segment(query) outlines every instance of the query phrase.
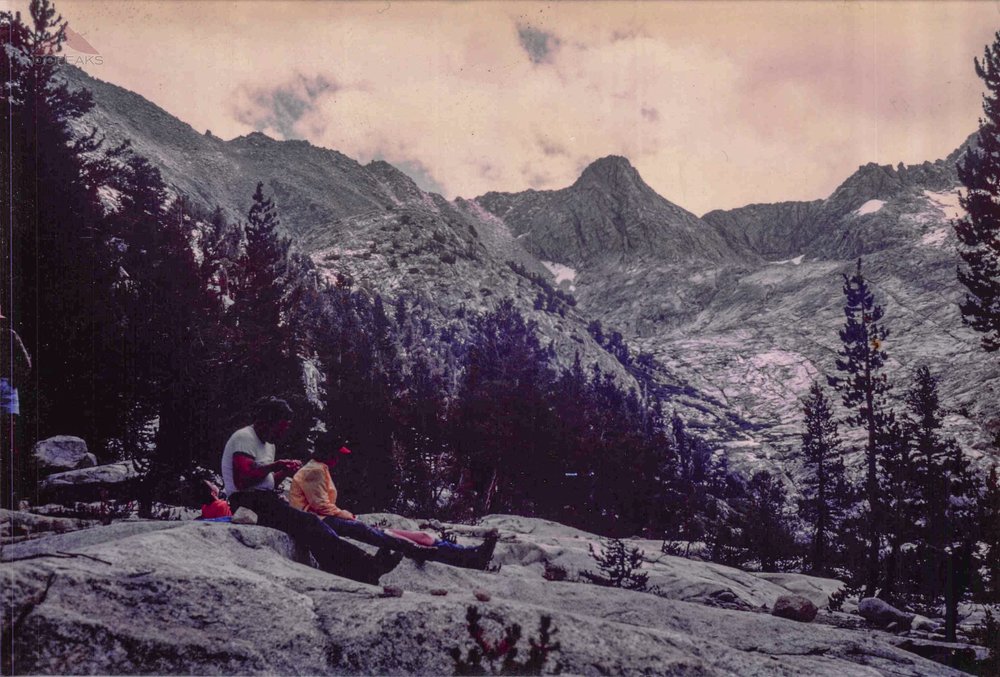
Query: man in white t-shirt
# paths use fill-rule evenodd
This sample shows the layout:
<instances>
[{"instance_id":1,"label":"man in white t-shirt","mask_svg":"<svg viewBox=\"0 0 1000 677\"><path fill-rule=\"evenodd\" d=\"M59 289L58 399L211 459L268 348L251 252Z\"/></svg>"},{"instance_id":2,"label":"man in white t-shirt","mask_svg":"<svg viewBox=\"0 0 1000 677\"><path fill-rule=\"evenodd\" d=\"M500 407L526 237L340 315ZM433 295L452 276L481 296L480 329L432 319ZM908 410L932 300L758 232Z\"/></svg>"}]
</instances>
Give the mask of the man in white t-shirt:
<instances>
[{"instance_id":1,"label":"man in white t-shirt","mask_svg":"<svg viewBox=\"0 0 1000 677\"><path fill-rule=\"evenodd\" d=\"M284 400L269 396L258 401L254 408L252 424L233 433L225 446L221 467L224 484L232 511L244 506L256 513L260 525L278 529L290 535L310 550L317 562L324 571L363 582L377 584L380 577L397 566L402 556L383 548L373 557L360 548L343 540L317 516L293 508L274 490L284 478L295 473L302 465L300 461L284 459L275 461L275 444L287 431L291 424L292 410Z\"/></svg>"}]
</instances>

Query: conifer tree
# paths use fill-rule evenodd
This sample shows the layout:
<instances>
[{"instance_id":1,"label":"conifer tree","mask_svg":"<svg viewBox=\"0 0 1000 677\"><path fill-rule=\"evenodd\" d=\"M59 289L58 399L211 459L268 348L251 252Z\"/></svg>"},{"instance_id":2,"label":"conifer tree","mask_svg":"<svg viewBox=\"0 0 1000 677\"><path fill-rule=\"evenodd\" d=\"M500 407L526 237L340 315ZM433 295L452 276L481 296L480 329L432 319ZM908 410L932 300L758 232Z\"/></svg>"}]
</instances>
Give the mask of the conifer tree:
<instances>
[{"instance_id":1,"label":"conifer tree","mask_svg":"<svg viewBox=\"0 0 1000 677\"><path fill-rule=\"evenodd\" d=\"M855 272L852 276L844 275L845 325L839 332L842 345L835 365L844 376L828 378L830 384L840 393L844 405L855 412L847 419L847 423L863 428L867 438L865 449L866 470L863 495L869 504L866 529L867 550L864 578L867 596L874 596L879 580L879 551L882 528L879 522L881 518L878 469L879 441L887 422L887 407L885 399L890 387L883 370L887 357L883 345L889 331L881 324L884 314L883 308L876 303L867 279L862 272L862 264L859 258Z\"/></svg>"},{"instance_id":2,"label":"conifer tree","mask_svg":"<svg viewBox=\"0 0 1000 677\"><path fill-rule=\"evenodd\" d=\"M961 309L964 322L982 334L981 341L983 348L990 353L1000 349L1000 158L1000 54L1000 33L996 33L993 43L985 48L982 61L975 59L975 71L983 81L987 90L983 97L984 117L980 119L977 142L968 148L958 166L959 177L967 190L960 198L960 203L966 214L954 222L955 232L961 244L959 252L965 264L959 268L958 277L967 290Z\"/></svg>"},{"instance_id":3,"label":"conifer tree","mask_svg":"<svg viewBox=\"0 0 1000 677\"><path fill-rule=\"evenodd\" d=\"M979 522L982 527L982 541L988 546L985 558L986 580L986 599L993 604L1000 604L1000 477L997 466L993 466L990 470L986 481L980 506Z\"/></svg>"},{"instance_id":4,"label":"conifer tree","mask_svg":"<svg viewBox=\"0 0 1000 677\"><path fill-rule=\"evenodd\" d=\"M257 183L245 230L246 242L244 250L236 265L230 287L234 301L229 309L230 342L232 357L228 404L229 413L223 425L229 428L244 422L251 403L263 395L275 395L289 400L297 414L294 428L287 444L294 444L311 424L306 407L301 364L291 301L297 281L290 273L289 240L280 233L280 221L274 201L264 195L262 183Z\"/></svg>"},{"instance_id":5,"label":"conifer tree","mask_svg":"<svg viewBox=\"0 0 1000 677\"><path fill-rule=\"evenodd\" d=\"M814 382L803 405L805 420L805 430L802 437L802 453L807 472L802 484L802 497L799 502L801 516L813 531L808 556L809 570L822 574L830 574L835 560L832 544L835 540L849 500L845 493L845 471L838 428L831 404L820 383Z\"/></svg>"},{"instance_id":6,"label":"conifer tree","mask_svg":"<svg viewBox=\"0 0 1000 677\"><path fill-rule=\"evenodd\" d=\"M462 382L453 416L456 432L455 448L460 451L476 493L479 511L511 509L525 493L536 496L541 494L532 488L551 481L556 470L551 461L551 414L546 400L554 377L550 368L548 354L538 340L535 322L527 322L509 299L505 299L494 310L475 319Z\"/></svg>"},{"instance_id":7,"label":"conifer tree","mask_svg":"<svg viewBox=\"0 0 1000 677\"><path fill-rule=\"evenodd\" d=\"M909 578L903 560L902 547L904 543L912 542L916 536L915 524L919 517L919 486L916 479L916 467L906 427L897 420L894 413L890 412L880 433L878 442L879 454L880 509L881 513L880 522L888 546L882 568L883 580L880 596L887 599L894 599L901 591L901 585Z\"/></svg>"},{"instance_id":8,"label":"conifer tree","mask_svg":"<svg viewBox=\"0 0 1000 677\"><path fill-rule=\"evenodd\" d=\"M943 591L943 565L948 539L949 482L945 471L955 442L941 437L942 419L938 390L938 380L925 365L917 369L913 385L906 394L907 413L906 426L915 468L913 497L915 512L914 517L915 535L920 551L919 591L927 601L934 601Z\"/></svg>"},{"instance_id":9,"label":"conifer tree","mask_svg":"<svg viewBox=\"0 0 1000 677\"><path fill-rule=\"evenodd\" d=\"M949 502L946 517L946 526L948 534L945 585L945 633L947 641L955 642L958 619L958 608L972 581L972 575L976 568L976 545L979 535L977 527L977 513L979 488L971 469L970 461L959 445L952 443L949 447L948 459L944 469L948 485Z\"/></svg>"},{"instance_id":10,"label":"conifer tree","mask_svg":"<svg viewBox=\"0 0 1000 677\"><path fill-rule=\"evenodd\" d=\"M91 387L102 371L106 345L96 329L101 318L107 317L106 290L101 288L111 278L104 221L97 190L106 180L109 169L94 134L78 135L73 128L93 104L89 91L71 90L58 78L59 60L67 24L48 0L33 0L27 23L19 13L0 12L3 48L0 52L0 69L4 104L0 108L0 157L4 157L0 201L3 223L0 234L3 310L33 357L32 387L21 387L20 433L36 431L42 437L69 429L87 437L97 454L104 456L104 441L118 426L96 415L95 408L105 401L103 387ZM7 362L3 361L3 376L7 376Z\"/></svg>"},{"instance_id":11,"label":"conifer tree","mask_svg":"<svg viewBox=\"0 0 1000 677\"><path fill-rule=\"evenodd\" d=\"M757 561L762 571L784 570L796 560L797 552L795 538L790 526L790 521L785 514L786 492L778 479L766 471L757 471L749 481L742 533L743 546L751 558Z\"/></svg>"}]
</instances>

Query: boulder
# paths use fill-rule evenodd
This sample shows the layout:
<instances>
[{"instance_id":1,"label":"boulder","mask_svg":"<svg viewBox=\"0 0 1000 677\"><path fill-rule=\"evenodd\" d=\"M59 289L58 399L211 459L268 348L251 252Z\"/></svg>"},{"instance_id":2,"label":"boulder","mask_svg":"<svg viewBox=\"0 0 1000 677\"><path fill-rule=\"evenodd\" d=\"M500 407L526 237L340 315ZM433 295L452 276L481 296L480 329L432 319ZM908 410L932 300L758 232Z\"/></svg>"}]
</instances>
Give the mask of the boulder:
<instances>
[{"instance_id":1,"label":"boulder","mask_svg":"<svg viewBox=\"0 0 1000 677\"><path fill-rule=\"evenodd\" d=\"M58 503L85 502L102 500L106 498L119 499L129 499L135 497L140 474L132 461L125 461L53 474L43 480L39 485L39 492L44 501Z\"/></svg>"},{"instance_id":2,"label":"boulder","mask_svg":"<svg viewBox=\"0 0 1000 677\"><path fill-rule=\"evenodd\" d=\"M384 589L325 574L309 565L289 537L266 527L219 523L127 521L28 541L3 548L4 600L12 624L5 636L13 674L452 674L456 669L451 652L473 648L465 616L470 605L478 608L489 640L515 622L522 628L518 657L522 661L544 615L550 617L561 647L544 668L569 674L814 675L956 675L961 674L890 645L885 634L789 622L763 614L729 610L646 593L542 578L538 549L556 558L560 551L582 551L598 537L523 518L505 530L496 552L505 565L498 574L406 560L379 582L406 591L402 596L384 596ZM734 578L741 595L757 594L743 589L745 572L715 564L680 563L666 556L644 566L665 583L676 577L675 588L694 581L698 565L705 581ZM490 603L476 602L476 591L489 593Z\"/></svg>"},{"instance_id":3,"label":"boulder","mask_svg":"<svg viewBox=\"0 0 1000 677\"><path fill-rule=\"evenodd\" d=\"M97 462L96 457L88 451L86 443L82 438L66 435L59 435L39 441L34 445L31 454L41 474L46 475L96 466Z\"/></svg>"},{"instance_id":4,"label":"boulder","mask_svg":"<svg viewBox=\"0 0 1000 677\"><path fill-rule=\"evenodd\" d=\"M96 525L96 521L42 515L21 511L12 511L0 508L0 538L7 539L36 535L48 532L67 532L86 528Z\"/></svg>"},{"instance_id":5,"label":"boulder","mask_svg":"<svg viewBox=\"0 0 1000 677\"><path fill-rule=\"evenodd\" d=\"M819 608L825 608L829 605L830 597L844 587L843 582L833 579L788 572L758 572L756 576L781 587L793 594L805 597Z\"/></svg>"},{"instance_id":6,"label":"boulder","mask_svg":"<svg viewBox=\"0 0 1000 677\"><path fill-rule=\"evenodd\" d=\"M915 615L911 627L914 630L931 633L936 632L944 625L940 620L933 620L924 616L919 615Z\"/></svg>"},{"instance_id":7,"label":"boulder","mask_svg":"<svg viewBox=\"0 0 1000 677\"><path fill-rule=\"evenodd\" d=\"M815 618L818 612L818 607L806 597L799 595L785 595L778 598L775 603L772 611L772 615L783 618L806 623L812 622Z\"/></svg>"},{"instance_id":8,"label":"boulder","mask_svg":"<svg viewBox=\"0 0 1000 677\"><path fill-rule=\"evenodd\" d=\"M876 598L862 598L858 606L858 613L870 623L880 628L887 628L895 623L895 631L905 631L911 628L915 615L899 610L883 600Z\"/></svg>"}]
</instances>

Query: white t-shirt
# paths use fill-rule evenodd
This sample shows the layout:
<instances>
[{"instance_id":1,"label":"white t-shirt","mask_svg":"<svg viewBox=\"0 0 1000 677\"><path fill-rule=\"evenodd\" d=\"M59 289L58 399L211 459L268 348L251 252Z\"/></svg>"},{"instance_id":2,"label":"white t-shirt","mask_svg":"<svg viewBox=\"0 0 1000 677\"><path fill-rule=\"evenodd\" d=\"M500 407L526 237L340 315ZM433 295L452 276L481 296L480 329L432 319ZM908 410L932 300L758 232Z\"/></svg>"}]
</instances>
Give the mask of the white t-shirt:
<instances>
[{"instance_id":1,"label":"white t-shirt","mask_svg":"<svg viewBox=\"0 0 1000 677\"><path fill-rule=\"evenodd\" d=\"M225 445L221 468L225 491L229 496L238 491L234 479L233 462L235 454L240 453L251 456L258 464L265 465L272 463L275 459L275 445L262 442L251 425L240 429L233 433ZM274 480L273 473L268 473L261 481L245 489L251 489L274 490Z\"/></svg>"}]
</instances>

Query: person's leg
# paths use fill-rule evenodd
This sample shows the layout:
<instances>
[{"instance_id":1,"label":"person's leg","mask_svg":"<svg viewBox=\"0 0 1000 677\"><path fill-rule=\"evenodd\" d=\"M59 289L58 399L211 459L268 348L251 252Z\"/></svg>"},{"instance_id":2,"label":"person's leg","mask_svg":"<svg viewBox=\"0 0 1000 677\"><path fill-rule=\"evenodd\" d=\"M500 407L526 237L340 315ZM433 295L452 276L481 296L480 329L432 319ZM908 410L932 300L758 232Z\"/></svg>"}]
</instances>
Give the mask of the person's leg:
<instances>
[{"instance_id":1,"label":"person's leg","mask_svg":"<svg viewBox=\"0 0 1000 677\"><path fill-rule=\"evenodd\" d=\"M393 536L380 529L368 525L356 519L352 520L329 516L323 518L323 522L333 529L339 536L355 540L378 547L386 547L398 550L402 550L406 544L403 540Z\"/></svg>"},{"instance_id":2,"label":"person's leg","mask_svg":"<svg viewBox=\"0 0 1000 677\"><path fill-rule=\"evenodd\" d=\"M379 577L393 568L399 560L386 554L373 557L358 547L340 538L338 534L314 515L296 509L287 504L272 492L258 491L247 491L234 494L230 501L232 507L245 507L257 513L259 525L275 528L288 534L308 548L323 571L366 583L377 584Z\"/></svg>"},{"instance_id":3,"label":"person's leg","mask_svg":"<svg viewBox=\"0 0 1000 677\"><path fill-rule=\"evenodd\" d=\"M422 558L428 561L434 561L458 567L482 570L486 569L492 557L498 538L498 533L494 531L488 534L484 539L483 543L478 546L464 546L444 540L438 540L433 548L427 549L427 554Z\"/></svg>"}]
</instances>

